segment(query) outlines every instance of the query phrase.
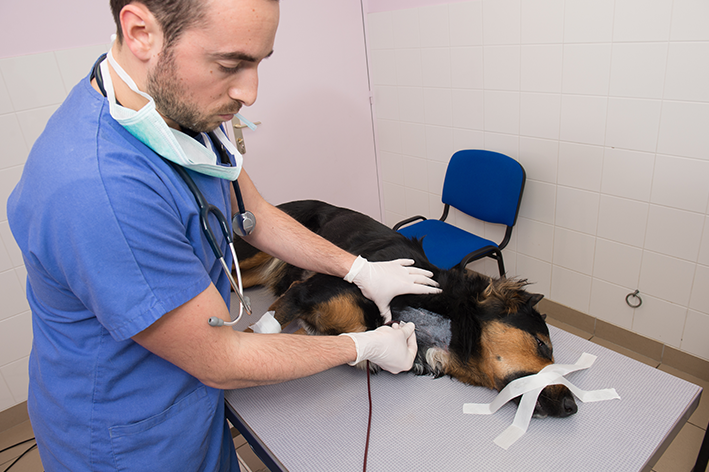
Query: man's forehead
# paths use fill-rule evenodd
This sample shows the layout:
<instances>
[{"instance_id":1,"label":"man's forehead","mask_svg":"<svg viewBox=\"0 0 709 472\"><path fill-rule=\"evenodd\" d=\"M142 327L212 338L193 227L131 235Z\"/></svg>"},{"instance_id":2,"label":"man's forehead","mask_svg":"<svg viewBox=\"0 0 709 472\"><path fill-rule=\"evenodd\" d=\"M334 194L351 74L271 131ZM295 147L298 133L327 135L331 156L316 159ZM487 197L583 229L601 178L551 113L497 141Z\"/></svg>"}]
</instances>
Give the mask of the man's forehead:
<instances>
[{"instance_id":1,"label":"man's forehead","mask_svg":"<svg viewBox=\"0 0 709 472\"><path fill-rule=\"evenodd\" d=\"M272 55L273 51L273 44L279 19L279 3L275 0L211 0L208 4L204 22L192 31L198 38L209 55L216 59L234 60L256 62Z\"/></svg>"},{"instance_id":2,"label":"man's forehead","mask_svg":"<svg viewBox=\"0 0 709 472\"><path fill-rule=\"evenodd\" d=\"M280 8L280 4L278 0L209 0L205 6L207 21L215 23L226 21L246 22L253 21L266 23L274 19L278 21Z\"/></svg>"}]
</instances>

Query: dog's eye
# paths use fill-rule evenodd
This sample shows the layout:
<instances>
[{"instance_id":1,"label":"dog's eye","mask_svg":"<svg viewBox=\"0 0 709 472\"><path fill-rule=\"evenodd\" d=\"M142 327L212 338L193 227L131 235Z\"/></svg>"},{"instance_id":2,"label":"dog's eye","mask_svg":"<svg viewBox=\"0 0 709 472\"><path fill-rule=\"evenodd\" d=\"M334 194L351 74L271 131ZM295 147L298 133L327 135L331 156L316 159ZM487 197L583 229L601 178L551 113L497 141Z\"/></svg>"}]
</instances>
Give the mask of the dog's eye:
<instances>
[{"instance_id":1,"label":"dog's eye","mask_svg":"<svg viewBox=\"0 0 709 472\"><path fill-rule=\"evenodd\" d=\"M552 351L550 347L542 340L539 337L535 336L535 340L536 340L538 346L539 352L542 356L551 359L552 357Z\"/></svg>"}]
</instances>

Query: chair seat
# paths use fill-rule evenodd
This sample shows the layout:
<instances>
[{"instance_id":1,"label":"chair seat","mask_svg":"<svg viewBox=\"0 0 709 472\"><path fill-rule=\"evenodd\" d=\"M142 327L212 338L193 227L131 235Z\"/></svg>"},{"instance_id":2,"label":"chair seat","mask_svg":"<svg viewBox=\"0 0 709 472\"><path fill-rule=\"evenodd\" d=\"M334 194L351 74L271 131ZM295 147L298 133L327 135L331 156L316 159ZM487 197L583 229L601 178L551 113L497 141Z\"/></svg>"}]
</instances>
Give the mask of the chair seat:
<instances>
[{"instance_id":1,"label":"chair seat","mask_svg":"<svg viewBox=\"0 0 709 472\"><path fill-rule=\"evenodd\" d=\"M486 247L497 248L497 244L492 241L485 239L458 228L440 220L429 219L399 229L398 232L409 238L415 237L423 240L424 251L430 262L442 269L450 269L460 263L464 257L473 252Z\"/></svg>"}]
</instances>

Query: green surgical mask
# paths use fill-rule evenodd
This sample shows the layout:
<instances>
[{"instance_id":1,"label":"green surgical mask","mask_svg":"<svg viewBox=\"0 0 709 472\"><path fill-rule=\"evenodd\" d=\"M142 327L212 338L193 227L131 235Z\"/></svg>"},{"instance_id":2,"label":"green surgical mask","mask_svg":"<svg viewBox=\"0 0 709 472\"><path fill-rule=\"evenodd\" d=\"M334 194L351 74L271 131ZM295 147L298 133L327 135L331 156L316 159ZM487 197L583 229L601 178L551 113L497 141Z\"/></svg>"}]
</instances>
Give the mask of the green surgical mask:
<instances>
[{"instance_id":1,"label":"green surgical mask","mask_svg":"<svg viewBox=\"0 0 709 472\"><path fill-rule=\"evenodd\" d=\"M214 133L221 143L235 159L236 165L229 167L218 165L217 157L214 152L191 137L180 131L169 127L156 110L153 98L148 94L139 90L134 81L115 60L109 50L107 57L100 65L102 77L105 85L111 116L135 137L161 156L181 166L199 173L233 181L239 177L243 162L243 157L220 128L215 129ZM147 99L148 103L138 111L123 107L117 103L110 73L108 67L108 62L130 89ZM245 123L251 124L238 114L235 115Z\"/></svg>"}]
</instances>

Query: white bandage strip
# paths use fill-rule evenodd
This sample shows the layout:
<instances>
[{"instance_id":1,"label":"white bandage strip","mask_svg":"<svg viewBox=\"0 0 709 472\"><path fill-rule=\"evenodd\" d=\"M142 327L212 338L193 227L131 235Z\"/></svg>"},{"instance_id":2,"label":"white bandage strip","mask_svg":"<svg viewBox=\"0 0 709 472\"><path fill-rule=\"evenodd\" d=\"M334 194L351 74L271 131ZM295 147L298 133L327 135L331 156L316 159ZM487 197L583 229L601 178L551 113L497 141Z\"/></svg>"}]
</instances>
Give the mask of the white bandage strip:
<instances>
[{"instance_id":1,"label":"white bandage strip","mask_svg":"<svg viewBox=\"0 0 709 472\"><path fill-rule=\"evenodd\" d=\"M255 333L272 334L281 333L281 327L280 323L274 318L275 311L267 311L259 320L259 321L249 326Z\"/></svg>"},{"instance_id":2,"label":"white bandage strip","mask_svg":"<svg viewBox=\"0 0 709 472\"><path fill-rule=\"evenodd\" d=\"M522 395L513 423L493 441L502 448L507 449L525 433L533 414L537 399L543 388L549 385L562 384L566 386L584 403L614 399L620 399L615 389L606 389L591 391L585 391L572 384L562 376L575 371L586 369L595 362L596 356L584 352L575 364L553 364L542 369L539 373L517 379L509 383L490 404L477 404L469 403L463 405L463 413L468 414L492 414L505 404L515 397Z\"/></svg>"}]
</instances>

